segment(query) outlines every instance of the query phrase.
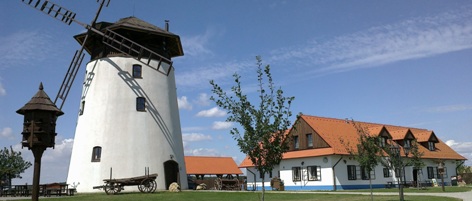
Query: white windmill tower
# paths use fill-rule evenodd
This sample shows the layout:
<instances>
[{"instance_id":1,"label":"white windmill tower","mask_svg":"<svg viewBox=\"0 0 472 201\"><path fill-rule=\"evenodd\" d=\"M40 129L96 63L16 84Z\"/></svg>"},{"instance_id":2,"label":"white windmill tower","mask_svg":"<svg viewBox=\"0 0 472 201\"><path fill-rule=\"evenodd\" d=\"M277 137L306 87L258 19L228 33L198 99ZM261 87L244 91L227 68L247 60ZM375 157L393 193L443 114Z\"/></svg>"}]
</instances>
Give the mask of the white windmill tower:
<instances>
[{"instance_id":1,"label":"white windmill tower","mask_svg":"<svg viewBox=\"0 0 472 201\"><path fill-rule=\"evenodd\" d=\"M51 16L68 24L75 22L87 28L87 33L74 36L77 41L83 45L76 53L54 103L62 107L84 55L81 51L85 50L92 56L86 67L86 73L83 85L80 108L69 169L67 183L81 183L77 187L78 192L93 192L93 186L103 185L103 179L110 178L110 168L113 168L113 178L125 178L143 175L146 166L150 173L158 173L157 182L157 189L165 189L173 182L179 182L183 189L187 188L186 174L179 114L177 102L175 79L171 58L184 55L179 36L169 32L167 22L165 30L133 17L124 18L114 23L104 22L95 23L106 0L102 0L96 17L89 26L74 19L76 14L49 1L29 0L24 2ZM55 102L62 100L61 105Z\"/></svg>"}]
</instances>

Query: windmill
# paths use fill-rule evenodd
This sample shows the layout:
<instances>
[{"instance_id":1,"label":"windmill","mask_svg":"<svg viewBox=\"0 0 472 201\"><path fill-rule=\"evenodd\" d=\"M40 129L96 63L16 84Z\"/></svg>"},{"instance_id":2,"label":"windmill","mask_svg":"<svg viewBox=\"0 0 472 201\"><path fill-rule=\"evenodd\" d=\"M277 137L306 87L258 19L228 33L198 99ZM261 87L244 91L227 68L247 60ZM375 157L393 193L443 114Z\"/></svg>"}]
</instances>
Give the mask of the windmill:
<instances>
[{"instance_id":1,"label":"windmill","mask_svg":"<svg viewBox=\"0 0 472 201\"><path fill-rule=\"evenodd\" d=\"M144 167L150 167L150 171L158 173L158 189L165 189L173 182L180 182L183 189L187 187L186 176L179 114L178 110L174 71L171 58L184 55L179 36L169 32L167 20L165 30L134 17L124 18L114 23L106 22L96 22L103 7L109 5L110 0L97 0L99 7L93 21L88 24L76 20L76 13L46 0L21 0L26 4L68 25L75 23L84 27L88 32L73 37L82 45L74 55L54 102L60 110L65 102L85 55L84 50L91 55L91 60L86 66L86 73L84 81L67 182L81 184L76 188L80 192L93 192L92 187L101 184L102 180L109 177L109 169L113 168L114 177L133 177L142 174Z\"/></svg>"}]
</instances>

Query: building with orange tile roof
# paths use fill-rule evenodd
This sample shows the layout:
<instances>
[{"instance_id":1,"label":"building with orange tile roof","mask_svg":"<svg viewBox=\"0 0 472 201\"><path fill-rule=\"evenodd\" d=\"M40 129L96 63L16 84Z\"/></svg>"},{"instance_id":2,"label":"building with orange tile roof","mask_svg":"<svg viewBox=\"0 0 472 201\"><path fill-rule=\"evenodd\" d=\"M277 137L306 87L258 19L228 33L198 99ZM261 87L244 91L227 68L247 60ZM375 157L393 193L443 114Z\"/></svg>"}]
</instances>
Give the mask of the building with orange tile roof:
<instances>
[{"instance_id":1,"label":"building with orange tile roof","mask_svg":"<svg viewBox=\"0 0 472 201\"><path fill-rule=\"evenodd\" d=\"M187 173L189 175L229 175L227 174L234 175L242 175L242 171L239 168L235 161L230 157L221 157L199 156L185 156L185 161Z\"/></svg>"},{"instance_id":2,"label":"building with orange tile roof","mask_svg":"<svg viewBox=\"0 0 472 201\"><path fill-rule=\"evenodd\" d=\"M419 170L409 166L405 167L405 174L401 177L406 179L407 183L429 185L435 180L440 178L438 167L439 162L443 162L445 169L443 176L446 185L451 183L450 177L456 175L456 162L466 160L466 158L460 155L438 138L432 130L365 122L356 122L346 119L338 119L305 115L301 115L294 124L297 129L291 129L289 134L292 138L291 149L283 155L283 159L279 165L275 167L273 172L264 178L272 178L276 176L284 181L286 190L322 190L355 189L369 188L368 173L364 173L359 165L350 155L348 150L357 150L359 128L371 135L379 137L379 142L386 143L395 143L400 146L403 158L409 157L403 153L403 146L411 144L412 140L416 140L419 144L419 151L423 153L422 158L425 166ZM383 188L388 184L394 184L398 182L398 178L395 172L379 164L370 174L374 188ZM250 160L246 158L239 167L248 169L248 183L255 183L255 188L260 188L262 184L259 174ZM270 180L264 186L270 186Z\"/></svg>"}]
</instances>

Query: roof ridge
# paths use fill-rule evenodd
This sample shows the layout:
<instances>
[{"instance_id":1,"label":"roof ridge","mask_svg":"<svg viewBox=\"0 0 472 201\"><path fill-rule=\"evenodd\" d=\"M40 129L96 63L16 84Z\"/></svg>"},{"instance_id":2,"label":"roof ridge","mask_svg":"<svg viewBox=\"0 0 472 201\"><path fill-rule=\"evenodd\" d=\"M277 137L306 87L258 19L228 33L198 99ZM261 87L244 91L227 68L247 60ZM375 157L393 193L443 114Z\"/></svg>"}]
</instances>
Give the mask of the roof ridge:
<instances>
[{"instance_id":1,"label":"roof ridge","mask_svg":"<svg viewBox=\"0 0 472 201\"><path fill-rule=\"evenodd\" d=\"M400 128L409 129L416 129L424 131L430 131L434 132L435 131L424 128L420 128L404 126L401 126L389 124L376 123L363 121L359 121L355 120L352 118L351 119L347 118L343 119L331 117L326 117L310 115L303 114L300 116L304 117L303 116L316 118L323 119L327 119L341 121L353 121L357 123L369 124L379 126L383 126L388 127L388 126Z\"/></svg>"}]
</instances>

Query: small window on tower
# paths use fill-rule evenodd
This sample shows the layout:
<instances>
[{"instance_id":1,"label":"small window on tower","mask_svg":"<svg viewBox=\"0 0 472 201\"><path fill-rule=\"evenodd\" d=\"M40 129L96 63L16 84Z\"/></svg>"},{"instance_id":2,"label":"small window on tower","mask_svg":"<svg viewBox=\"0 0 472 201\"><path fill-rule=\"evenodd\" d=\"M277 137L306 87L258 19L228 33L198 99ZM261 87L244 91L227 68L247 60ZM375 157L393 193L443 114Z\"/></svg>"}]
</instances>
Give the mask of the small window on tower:
<instances>
[{"instance_id":1,"label":"small window on tower","mask_svg":"<svg viewBox=\"0 0 472 201\"><path fill-rule=\"evenodd\" d=\"M79 115L82 115L84 113L85 101L82 101L81 104L80 108Z\"/></svg>"},{"instance_id":2,"label":"small window on tower","mask_svg":"<svg viewBox=\"0 0 472 201\"><path fill-rule=\"evenodd\" d=\"M133 78L142 78L142 66L137 64L134 64L133 67L133 72L132 70Z\"/></svg>"},{"instance_id":3,"label":"small window on tower","mask_svg":"<svg viewBox=\"0 0 472 201\"><path fill-rule=\"evenodd\" d=\"M93 146L92 160L90 161L95 162L100 162L101 158L101 154L102 148L99 146L95 146L94 148Z\"/></svg>"},{"instance_id":4,"label":"small window on tower","mask_svg":"<svg viewBox=\"0 0 472 201\"><path fill-rule=\"evenodd\" d=\"M145 111L146 99L143 97L137 97L136 102L136 110L139 111Z\"/></svg>"}]
</instances>

